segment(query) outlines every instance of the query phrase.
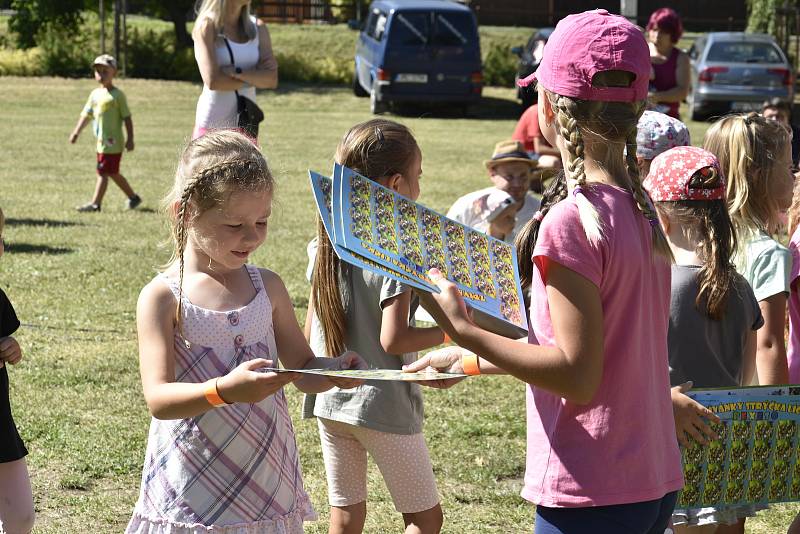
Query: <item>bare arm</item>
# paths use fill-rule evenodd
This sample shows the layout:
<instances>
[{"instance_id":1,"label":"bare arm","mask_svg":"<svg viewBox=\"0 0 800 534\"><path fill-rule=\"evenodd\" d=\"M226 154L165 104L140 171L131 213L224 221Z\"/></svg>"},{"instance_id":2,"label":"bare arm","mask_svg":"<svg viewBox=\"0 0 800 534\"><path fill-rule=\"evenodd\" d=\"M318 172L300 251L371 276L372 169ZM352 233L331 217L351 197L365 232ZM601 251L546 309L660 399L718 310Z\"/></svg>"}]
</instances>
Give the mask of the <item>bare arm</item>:
<instances>
[{"instance_id":1,"label":"bare arm","mask_svg":"<svg viewBox=\"0 0 800 534\"><path fill-rule=\"evenodd\" d=\"M259 34L259 61L254 69L250 69L233 75L238 79L255 87L263 89L273 89L277 87L278 83L278 66L277 61L273 53L270 35L267 27L263 22L259 20L257 26Z\"/></svg>"},{"instance_id":2,"label":"bare arm","mask_svg":"<svg viewBox=\"0 0 800 534\"><path fill-rule=\"evenodd\" d=\"M787 297L785 293L780 293L758 302L764 319L764 326L757 331L757 345L755 361L758 380L761 385L785 384L789 382L787 357L784 338L785 314Z\"/></svg>"},{"instance_id":3,"label":"bare arm","mask_svg":"<svg viewBox=\"0 0 800 534\"><path fill-rule=\"evenodd\" d=\"M276 344L278 348L280 361L287 369L320 368L343 369L364 367L360 358L353 360L350 353L334 358L321 358L315 357L298 324L288 292L279 276L273 272L262 270L262 277L273 308L273 322ZM363 381L358 381L338 379L333 380L322 376L305 374L294 383L298 389L306 393L317 393L326 391L334 385L343 388L354 387Z\"/></svg>"},{"instance_id":4,"label":"bare arm","mask_svg":"<svg viewBox=\"0 0 800 534\"><path fill-rule=\"evenodd\" d=\"M73 144L76 142L78 137L83 129L92 119L88 115L82 114L79 118L75 127L69 137L69 142Z\"/></svg>"},{"instance_id":5,"label":"bare arm","mask_svg":"<svg viewBox=\"0 0 800 534\"><path fill-rule=\"evenodd\" d=\"M224 72L217 63L215 52L215 45L217 34L212 21L206 18L196 24L193 30L193 36L195 44L194 48L195 58L204 84L212 90L234 91L242 88L243 82Z\"/></svg>"},{"instance_id":6,"label":"bare arm","mask_svg":"<svg viewBox=\"0 0 800 534\"><path fill-rule=\"evenodd\" d=\"M751 384L753 380L756 368L757 334L758 331L748 330L747 337L743 353L741 379L741 385L744 386Z\"/></svg>"},{"instance_id":7,"label":"bare arm","mask_svg":"<svg viewBox=\"0 0 800 534\"><path fill-rule=\"evenodd\" d=\"M658 102L682 102L688 94L690 86L690 64L688 56L685 52L680 51L678 55L676 70L676 79L677 85L669 90L653 92L649 95L651 100Z\"/></svg>"},{"instance_id":8,"label":"bare arm","mask_svg":"<svg viewBox=\"0 0 800 534\"><path fill-rule=\"evenodd\" d=\"M388 301L384 306L381 321L380 341L383 348L388 354L402 355L406 353L419 351L444 343L444 333L439 327L428 327L420 328L409 325L409 313L411 297L411 291L406 291Z\"/></svg>"},{"instance_id":9,"label":"bare arm","mask_svg":"<svg viewBox=\"0 0 800 534\"><path fill-rule=\"evenodd\" d=\"M144 396L150 411L154 417L161 419L179 419L197 416L213 408L205 396L205 383L176 382L174 343L175 327L174 320L176 303L171 291L162 283L154 280L142 290L137 306L137 331L139 343L140 370ZM267 366L272 362L262 359L255 359L244 363L225 375L216 379L217 390L226 402L257 402L272 394L285 384L298 378L297 374L288 373L282 374L254 372L256 368Z\"/></svg>"},{"instance_id":10,"label":"bare arm","mask_svg":"<svg viewBox=\"0 0 800 534\"><path fill-rule=\"evenodd\" d=\"M124 122L126 130L126 148L129 152L134 150L134 132L132 118L129 116L124 119Z\"/></svg>"},{"instance_id":11,"label":"bare arm","mask_svg":"<svg viewBox=\"0 0 800 534\"><path fill-rule=\"evenodd\" d=\"M313 288L309 296L308 303L306 318L303 331L306 341L310 343L312 323L313 318L314 314L313 301Z\"/></svg>"},{"instance_id":12,"label":"bare arm","mask_svg":"<svg viewBox=\"0 0 800 534\"><path fill-rule=\"evenodd\" d=\"M598 288L584 277L554 262L550 262L548 267L547 294L556 341L556 347L525 344L482 330L471 322L455 285L443 279L438 282L442 294L420 294L427 308L440 325L458 345L479 355L485 360L525 382L547 390L578 404L585 404L591 401L601 382L603 369L603 312Z\"/></svg>"}]
</instances>

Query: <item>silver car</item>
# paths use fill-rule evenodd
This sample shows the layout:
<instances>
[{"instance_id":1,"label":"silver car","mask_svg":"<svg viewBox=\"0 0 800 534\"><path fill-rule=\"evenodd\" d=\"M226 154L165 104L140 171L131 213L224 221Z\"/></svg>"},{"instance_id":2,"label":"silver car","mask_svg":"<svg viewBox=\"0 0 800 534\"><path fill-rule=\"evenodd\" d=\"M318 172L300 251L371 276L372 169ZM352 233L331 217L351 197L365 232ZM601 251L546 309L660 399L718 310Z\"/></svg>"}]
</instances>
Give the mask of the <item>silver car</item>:
<instances>
[{"instance_id":1,"label":"silver car","mask_svg":"<svg viewBox=\"0 0 800 534\"><path fill-rule=\"evenodd\" d=\"M703 120L712 115L755 110L760 110L763 101L776 97L789 102L793 100L794 80L792 68L784 53L770 35L739 32L712 32L698 37L688 52L691 64L691 89L687 99L692 120Z\"/></svg>"}]
</instances>

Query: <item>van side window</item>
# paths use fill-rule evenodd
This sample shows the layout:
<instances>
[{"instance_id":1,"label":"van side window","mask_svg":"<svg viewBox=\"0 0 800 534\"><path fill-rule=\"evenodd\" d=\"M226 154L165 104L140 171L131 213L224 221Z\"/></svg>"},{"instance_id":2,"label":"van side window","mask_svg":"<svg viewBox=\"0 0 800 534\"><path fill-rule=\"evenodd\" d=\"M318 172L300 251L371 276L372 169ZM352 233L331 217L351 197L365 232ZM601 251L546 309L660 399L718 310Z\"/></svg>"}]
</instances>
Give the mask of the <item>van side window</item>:
<instances>
[{"instance_id":1,"label":"van side window","mask_svg":"<svg viewBox=\"0 0 800 534\"><path fill-rule=\"evenodd\" d=\"M379 13L376 18L376 22L373 34L372 35L375 39L379 41L383 38L386 28L387 17L384 13Z\"/></svg>"},{"instance_id":2,"label":"van side window","mask_svg":"<svg viewBox=\"0 0 800 534\"><path fill-rule=\"evenodd\" d=\"M385 31L387 16L380 11L376 9L370 13L364 28L364 33L370 37L379 41L381 40Z\"/></svg>"}]
</instances>

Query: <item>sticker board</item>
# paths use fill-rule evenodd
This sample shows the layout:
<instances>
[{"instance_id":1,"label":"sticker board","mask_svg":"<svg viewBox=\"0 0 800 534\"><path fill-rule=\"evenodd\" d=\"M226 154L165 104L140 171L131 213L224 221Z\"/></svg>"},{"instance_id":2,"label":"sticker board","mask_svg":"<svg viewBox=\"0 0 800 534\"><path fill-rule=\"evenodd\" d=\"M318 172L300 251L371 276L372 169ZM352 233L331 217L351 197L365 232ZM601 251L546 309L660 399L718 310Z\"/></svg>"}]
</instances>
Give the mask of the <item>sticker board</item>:
<instances>
[{"instance_id":1,"label":"sticker board","mask_svg":"<svg viewBox=\"0 0 800 534\"><path fill-rule=\"evenodd\" d=\"M451 281L456 284L468 305L483 316L480 322L488 328L513 337L523 336L528 331L517 267L516 251L513 246L447 218L342 166L335 165L332 181L330 237L338 253L340 249L356 256L362 264L366 258L382 266L386 270L416 281L412 286L430 292L439 291L427 276L427 270L435 266ZM318 174L312 173L312 187L324 188ZM506 323L492 329L491 322ZM322 203L316 190L318 209Z\"/></svg>"},{"instance_id":2,"label":"sticker board","mask_svg":"<svg viewBox=\"0 0 800 534\"><path fill-rule=\"evenodd\" d=\"M318 369L294 369L272 368L261 368L260 371L285 372L293 372L331 377L335 377L366 380L397 381L407 381L414 382L462 378L467 376L466 374L446 373L430 370L415 372L406 372L396 369L378 369L356 370L352 369L342 370Z\"/></svg>"},{"instance_id":3,"label":"sticker board","mask_svg":"<svg viewBox=\"0 0 800 534\"><path fill-rule=\"evenodd\" d=\"M685 485L678 498L678 507L695 507L800 501L800 464L797 459L800 448L800 386L758 386L732 389L712 389L691 391L686 394L704 405L721 419L721 423L710 423L719 438L705 445L694 442L682 451Z\"/></svg>"}]
</instances>

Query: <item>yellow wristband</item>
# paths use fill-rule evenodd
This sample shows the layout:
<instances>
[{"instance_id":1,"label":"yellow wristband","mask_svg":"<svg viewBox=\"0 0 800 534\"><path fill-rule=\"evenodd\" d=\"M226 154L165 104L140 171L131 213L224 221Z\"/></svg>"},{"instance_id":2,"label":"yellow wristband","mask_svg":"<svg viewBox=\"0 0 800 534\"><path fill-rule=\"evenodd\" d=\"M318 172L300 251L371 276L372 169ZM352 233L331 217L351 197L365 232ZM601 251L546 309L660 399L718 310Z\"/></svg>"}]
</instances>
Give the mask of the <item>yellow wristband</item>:
<instances>
[{"instance_id":1,"label":"yellow wristband","mask_svg":"<svg viewBox=\"0 0 800 534\"><path fill-rule=\"evenodd\" d=\"M480 369L478 361L478 356L472 353L468 353L461 356L461 362L462 368L464 373L468 375L480 375Z\"/></svg>"},{"instance_id":2,"label":"yellow wristband","mask_svg":"<svg viewBox=\"0 0 800 534\"><path fill-rule=\"evenodd\" d=\"M204 386L204 394L207 401L214 407L218 407L225 406L229 405L219 394L217 387L218 378L214 378L207 381Z\"/></svg>"}]
</instances>

